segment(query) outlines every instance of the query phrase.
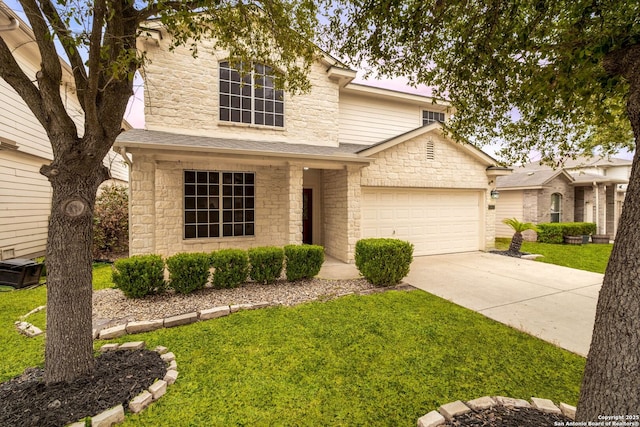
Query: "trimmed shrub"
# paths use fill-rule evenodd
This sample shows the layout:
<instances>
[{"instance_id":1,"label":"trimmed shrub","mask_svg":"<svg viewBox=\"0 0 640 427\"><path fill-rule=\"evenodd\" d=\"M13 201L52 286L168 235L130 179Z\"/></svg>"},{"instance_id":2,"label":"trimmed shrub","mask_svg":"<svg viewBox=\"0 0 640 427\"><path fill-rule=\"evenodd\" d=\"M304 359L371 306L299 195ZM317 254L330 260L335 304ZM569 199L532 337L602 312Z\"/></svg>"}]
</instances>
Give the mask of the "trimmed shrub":
<instances>
[{"instance_id":1,"label":"trimmed shrub","mask_svg":"<svg viewBox=\"0 0 640 427\"><path fill-rule=\"evenodd\" d=\"M398 284L409 272L410 266L413 259L413 244L402 240L387 238L370 238L360 240L356 243L355 252L355 260L356 266L365 279L376 286L390 286Z\"/></svg>"},{"instance_id":2,"label":"trimmed shrub","mask_svg":"<svg viewBox=\"0 0 640 427\"><path fill-rule=\"evenodd\" d=\"M286 277L288 281L295 281L303 279L312 278L317 275L321 268L324 261L324 247L316 245L286 245L284 249L286 261Z\"/></svg>"},{"instance_id":3,"label":"trimmed shrub","mask_svg":"<svg viewBox=\"0 0 640 427\"><path fill-rule=\"evenodd\" d=\"M164 268L164 264L162 258L158 255L138 255L128 258L123 258L114 262L113 281L116 287L122 290L125 296L129 298L141 298L151 294L161 293L165 291Z\"/></svg>"},{"instance_id":4,"label":"trimmed shrub","mask_svg":"<svg viewBox=\"0 0 640 427\"><path fill-rule=\"evenodd\" d=\"M207 284L210 274L210 258L209 254L203 253L180 253L167 258L166 262L170 280L168 286L178 293L187 294L203 288Z\"/></svg>"},{"instance_id":5,"label":"trimmed shrub","mask_svg":"<svg viewBox=\"0 0 640 427\"><path fill-rule=\"evenodd\" d=\"M212 264L214 268L213 278L212 282L214 287L219 289L226 288L234 288L246 282L249 273L248 256L246 251L238 249L224 249L213 253L211 256Z\"/></svg>"},{"instance_id":6,"label":"trimmed shrub","mask_svg":"<svg viewBox=\"0 0 640 427\"><path fill-rule=\"evenodd\" d=\"M563 236L577 236L594 234L596 231L596 223L576 222L569 223L567 222L564 223L542 223L537 225L538 242L559 244L563 243Z\"/></svg>"},{"instance_id":7,"label":"trimmed shrub","mask_svg":"<svg viewBox=\"0 0 640 427\"><path fill-rule=\"evenodd\" d=\"M93 227L94 236L93 247L93 255L94 259L103 258L108 258L113 255L127 253L129 249L129 229L128 206L128 192L127 187L116 185L103 187L96 199L94 210Z\"/></svg>"},{"instance_id":8,"label":"trimmed shrub","mask_svg":"<svg viewBox=\"0 0 640 427\"><path fill-rule=\"evenodd\" d=\"M248 250L248 256L250 267L250 278L256 282L268 284L275 282L280 276L282 272L284 259L284 249L277 247L271 246L269 247L263 247L253 248Z\"/></svg>"}]
</instances>

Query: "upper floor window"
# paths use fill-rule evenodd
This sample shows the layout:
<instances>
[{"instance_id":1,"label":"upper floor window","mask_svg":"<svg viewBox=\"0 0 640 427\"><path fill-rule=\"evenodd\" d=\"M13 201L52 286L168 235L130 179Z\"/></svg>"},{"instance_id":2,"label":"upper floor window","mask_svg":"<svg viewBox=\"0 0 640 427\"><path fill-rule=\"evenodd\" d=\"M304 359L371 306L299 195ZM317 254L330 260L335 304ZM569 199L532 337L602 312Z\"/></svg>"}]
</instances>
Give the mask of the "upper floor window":
<instances>
[{"instance_id":1,"label":"upper floor window","mask_svg":"<svg viewBox=\"0 0 640 427\"><path fill-rule=\"evenodd\" d=\"M423 110L422 115L422 119L423 125L427 125L433 123L437 121L441 123L445 121L445 114L441 112L437 112L425 110Z\"/></svg>"},{"instance_id":2,"label":"upper floor window","mask_svg":"<svg viewBox=\"0 0 640 427\"><path fill-rule=\"evenodd\" d=\"M275 88L274 82L275 78L273 71L270 67L260 64L254 64L242 73L238 71L245 68L241 63L236 69L229 61L220 62L220 84L219 88L220 103L220 120L225 121L258 125L284 127L284 95L283 90Z\"/></svg>"},{"instance_id":3,"label":"upper floor window","mask_svg":"<svg viewBox=\"0 0 640 427\"><path fill-rule=\"evenodd\" d=\"M553 193L551 196L551 203L550 222L557 223L561 222L562 206L562 195L559 193Z\"/></svg>"}]
</instances>

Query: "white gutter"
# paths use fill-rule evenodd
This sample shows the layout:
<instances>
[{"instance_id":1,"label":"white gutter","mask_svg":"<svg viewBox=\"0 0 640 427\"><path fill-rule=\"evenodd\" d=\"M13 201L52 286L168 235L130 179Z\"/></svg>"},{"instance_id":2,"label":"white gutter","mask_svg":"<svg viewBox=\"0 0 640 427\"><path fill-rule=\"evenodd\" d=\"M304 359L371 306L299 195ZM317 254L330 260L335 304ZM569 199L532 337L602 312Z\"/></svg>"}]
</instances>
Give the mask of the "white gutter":
<instances>
[{"instance_id":1,"label":"white gutter","mask_svg":"<svg viewBox=\"0 0 640 427\"><path fill-rule=\"evenodd\" d=\"M123 158L129 167L129 171L131 172L132 168L132 163L131 159L127 156L126 147L121 147L119 153Z\"/></svg>"},{"instance_id":2,"label":"white gutter","mask_svg":"<svg viewBox=\"0 0 640 427\"><path fill-rule=\"evenodd\" d=\"M19 27L19 23L15 18L11 17L10 18L10 23L6 25L0 25L0 32L5 31L11 31L16 29Z\"/></svg>"},{"instance_id":3,"label":"white gutter","mask_svg":"<svg viewBox=\"0 0 640 427\"><path fill-rule=\"evenodd\" d=\"M606 196L607 186L605 185L603 186L604 190L605 200L603 208L603 234L607 235L607 205Z\"/></svg>"}]
</instances>

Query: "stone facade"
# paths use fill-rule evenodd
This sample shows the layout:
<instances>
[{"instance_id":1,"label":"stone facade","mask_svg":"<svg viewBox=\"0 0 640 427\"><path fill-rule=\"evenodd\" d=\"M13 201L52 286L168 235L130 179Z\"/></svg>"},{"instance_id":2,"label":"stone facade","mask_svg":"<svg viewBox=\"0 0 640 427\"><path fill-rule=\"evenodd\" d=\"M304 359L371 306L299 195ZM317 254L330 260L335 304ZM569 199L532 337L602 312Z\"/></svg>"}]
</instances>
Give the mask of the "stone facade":
<instances>
[{"instance_id":1,"label":"stone facade","mask_svg":"<svg viewBox=\"0 0 640 427\"><path fill-rule=\"evenodd\" d=\"M169 51L170 36L166 35L159 43L141 43L141 48L145 50L150 62L145 68L144 75L146 83L145 109L146 129L151 130L168 131L176 133L222 137L236 137L240 131L245 138L253 140L278 141L326 146L338 146L339 84L327 77L327 66L319 62L313 64L308 75L312 88L308 93L293 95L285 92L285 107L284 128L252 125L219 121L219 62L228 59L228 53L214 48L212 42L202 41L198 56L194 58L189 48L183 46Z\"/></svg>"}]
</instances>

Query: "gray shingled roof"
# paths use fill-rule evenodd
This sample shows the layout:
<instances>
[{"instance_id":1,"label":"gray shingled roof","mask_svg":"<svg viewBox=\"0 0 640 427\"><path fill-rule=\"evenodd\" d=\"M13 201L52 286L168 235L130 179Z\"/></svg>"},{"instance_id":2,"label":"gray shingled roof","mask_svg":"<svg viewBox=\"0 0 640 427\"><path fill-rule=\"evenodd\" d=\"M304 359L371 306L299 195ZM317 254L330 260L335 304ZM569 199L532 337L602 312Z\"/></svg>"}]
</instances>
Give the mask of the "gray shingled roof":
<instances>
[{"instance_id":1,"label":"gray shingled roof","mask_svg":"<svg viewBox=\"0 0 640 427\"><path fill-rule=\"evenodd\" d=\"M546 184L546 183L562 173L562 170L554 170L550 169L548 170L522 171L514 171L513 174L497 177L496 182L496 188L501 189L515 188L540 187Z\"/></svg>"},{"instance_id":2,"label":"gray shingled roof","mask_svg":"<svg viewBox=\"0 0 640 427\"><path fill-rule=\"evenodd\" d=\"M215 150L237 150L268 153L328 156L362 158L356 153L363 149L363 145L353 144L341 144L337 147L321 146L301 144L294 144L282 142L257 141L226 138L220 138L188 135L157 131L152 131L140 129L132 129L122 133L117 137L115 145L129 147L134 144L138 145L174 148L202 148Z\"/></svg>"},{"instance_id":3,"label":"gray shingled roof","mask_svg":"<svg viewBox=\"0 0 640 427\"><path fill-rule=\"evenodd\" d=\"M562 167L565 169L574 169L594 167L599 167L604 168L612 166L618 166L631 165L633 161L625 159L597 155L592 157L584 156L577 157L576 159L566 159L563 163ZM549 170L553 168L545 164L541 164L540 162L532 162L534 163L529 163L522 166L523 169L532 170L542 170L544 169Z\"/></svg>"}]
</instances>

